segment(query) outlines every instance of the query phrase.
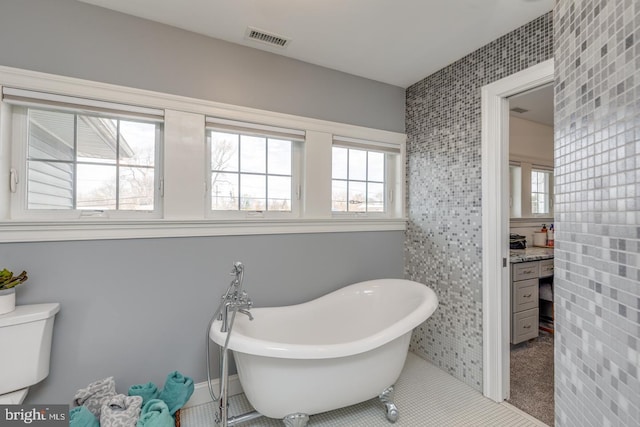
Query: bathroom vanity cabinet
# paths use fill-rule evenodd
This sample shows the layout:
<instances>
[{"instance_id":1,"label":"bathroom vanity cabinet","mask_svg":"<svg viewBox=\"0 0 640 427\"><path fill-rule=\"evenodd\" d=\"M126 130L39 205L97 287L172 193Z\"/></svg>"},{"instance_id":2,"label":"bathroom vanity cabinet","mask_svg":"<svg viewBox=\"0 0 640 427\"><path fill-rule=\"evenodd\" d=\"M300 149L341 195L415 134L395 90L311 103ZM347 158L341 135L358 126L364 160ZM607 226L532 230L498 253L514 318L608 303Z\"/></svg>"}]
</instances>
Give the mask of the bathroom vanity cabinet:
<instances>
[{"instance_id":1,"label":"bathroom vanity cabinet","mask_svg":"<svg viewBox=\"0 0 640 427\"><path fill-rule=\"evenodd\" d=\"M553 258L536 261L513 263L511 275L511 343L516 344L538 336L539 314L539 289L540 279L553 276L553 269L554 267Z\"/></svg>"}]
</instances>

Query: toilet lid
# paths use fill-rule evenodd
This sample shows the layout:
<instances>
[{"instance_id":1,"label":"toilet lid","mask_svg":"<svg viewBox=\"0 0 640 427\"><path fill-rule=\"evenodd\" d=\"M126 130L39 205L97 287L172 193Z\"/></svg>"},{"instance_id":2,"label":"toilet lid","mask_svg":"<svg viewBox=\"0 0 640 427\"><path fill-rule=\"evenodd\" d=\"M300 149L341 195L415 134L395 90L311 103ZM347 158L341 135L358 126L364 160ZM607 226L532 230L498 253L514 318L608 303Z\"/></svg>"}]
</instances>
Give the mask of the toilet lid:
<instances>
[{"instance_id":1,"label":"toilet lid","mask_svg":"<svg viewBox=\"0 0 640 427\"><path fill-rule=\"evenodd\" d=\"M11 312L1 315L0 316L0 328L3 327L32 322L49 318L56 314L60 309L60 303L46 303L44 304L39 304L19 305Z\"/></svg>"}]
</instances>

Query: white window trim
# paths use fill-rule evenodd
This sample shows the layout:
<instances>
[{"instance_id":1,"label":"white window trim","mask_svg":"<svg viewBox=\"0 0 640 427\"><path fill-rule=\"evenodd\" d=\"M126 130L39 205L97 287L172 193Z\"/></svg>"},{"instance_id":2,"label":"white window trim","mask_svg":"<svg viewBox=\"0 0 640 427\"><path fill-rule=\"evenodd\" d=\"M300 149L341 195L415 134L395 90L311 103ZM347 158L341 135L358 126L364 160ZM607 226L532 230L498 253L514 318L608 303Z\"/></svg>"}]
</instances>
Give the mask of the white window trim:
<instances>
[{"instance_id":1,"label":"white window trim","mask_svg":"<svg viewBox=\"0 0 640 427\"><path fill-rule=\"evenodd\" d=\"M176 221L168 220L144 221L106 221L98 219L79 222L61 221L34 222L30 221L0 222L0 243L17 242L33 242L79 240L187 237L288 234L338 232L404 231L406 227L406 219L388 219L363 221L359 219L348 219L262 220L251 221L241 220L223 221L189 220Z\"/></svg>"},{"instance_id":2,"label":"white window trim","mask_svg":"<svg viewBox=\"0 0 640 427\"><path fill-rule=\"evenodd\" d=\"M172 237L264 234L406 230L404 202L404 172L405 134L203 100L43 73L0 66L0 87L7 86L125 104L140 105L165 111L164 137L164 184L163 217L159 219L125 219L90 217L68 220L11 218L9 185L0 185L0 242L14 242ZM206 115L279 127L303 130L307 133L303 158L303 180L301 215L294 219L247 218L240 220L214 220L206 217L205 194L206 171L202 164L205 152L204 121ZM393 218L364 218L360 216L349 218L337 218L332 215L330 203L331 169L331 142L334 135L364 140L380 141L400 147L402 159L399 166L396 196L403 200ZM0 177L8 177L12 167L11 118L10 109L6 103L0 102ZM198 164L199 167L185 168L184 164ZM325 204L319 201L328 194Z\"/></svg>"}]
</instances>

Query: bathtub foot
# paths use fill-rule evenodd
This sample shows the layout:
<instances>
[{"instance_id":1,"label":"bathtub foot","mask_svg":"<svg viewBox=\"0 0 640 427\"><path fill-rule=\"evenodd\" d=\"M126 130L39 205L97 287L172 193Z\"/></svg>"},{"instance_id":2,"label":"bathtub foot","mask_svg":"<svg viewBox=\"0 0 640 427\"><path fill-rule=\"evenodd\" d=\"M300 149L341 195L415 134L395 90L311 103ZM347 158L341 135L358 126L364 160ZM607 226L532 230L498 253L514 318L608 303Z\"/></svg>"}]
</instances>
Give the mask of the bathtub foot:
<instances>
[{"instance_id":1,"label":"bathtub foot","mask_svg":"<svg viewBox=\"0 0 640 427\"><path fill-rule=\"evenodd\" d=\"M398 408L393 402L394 386L390 386L382 392L379 396L379 400L385 405L386 411L386 416L389 422L394 423L397 421L399 414Z\"/></svg>"},{"instance_id":2,"label":"bathtub foot","mask_svg":"<svg viewBox=\"0 0 640 427\"><path fill-rule=\"evenodd\" d=\"M283 422L286 427L305 427L309 420L309 415L300 413L294 413L296 414L291 414L284 417Z\"/></svg>"}]
</instances>

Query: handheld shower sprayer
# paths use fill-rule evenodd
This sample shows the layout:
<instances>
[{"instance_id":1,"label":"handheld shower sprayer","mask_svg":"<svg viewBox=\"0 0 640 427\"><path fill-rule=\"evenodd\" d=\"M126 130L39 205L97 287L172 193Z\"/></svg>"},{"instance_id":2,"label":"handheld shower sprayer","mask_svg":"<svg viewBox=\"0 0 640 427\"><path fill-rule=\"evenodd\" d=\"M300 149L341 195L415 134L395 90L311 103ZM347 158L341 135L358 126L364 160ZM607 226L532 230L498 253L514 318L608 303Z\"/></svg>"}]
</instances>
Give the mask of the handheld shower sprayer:
<instances>
[{"instance_id":1,"label":"handheld shower sprayer","mask_svg":"<svg viewBox=\"0 0 640 427\"><path fill-rule=\"evenodd\" d=\"M244 271L244 266L242 262L236 260L230 273L234 277L226 291L222 297L221 302L210 321L207 330L207 375L209 390L211 397L214 401L219 401L219 412L216 413L216 423L222 427L231 426L244 421L247 415L236 418L232 417L228 418L227 405L228 375L228 353L229 340L237 312L248 316L249 320L254 320L250 310L252 306L252 302L246 291L242 290ZM219 353L220 381L220 388L219 395L215 396L211 382L210 363L210 343L209 332L216 318L221 322L221 331L227 333L226 340ZM248 419L255 417L252 413Z\"/></svg>"}]
</instances>

